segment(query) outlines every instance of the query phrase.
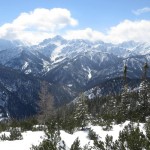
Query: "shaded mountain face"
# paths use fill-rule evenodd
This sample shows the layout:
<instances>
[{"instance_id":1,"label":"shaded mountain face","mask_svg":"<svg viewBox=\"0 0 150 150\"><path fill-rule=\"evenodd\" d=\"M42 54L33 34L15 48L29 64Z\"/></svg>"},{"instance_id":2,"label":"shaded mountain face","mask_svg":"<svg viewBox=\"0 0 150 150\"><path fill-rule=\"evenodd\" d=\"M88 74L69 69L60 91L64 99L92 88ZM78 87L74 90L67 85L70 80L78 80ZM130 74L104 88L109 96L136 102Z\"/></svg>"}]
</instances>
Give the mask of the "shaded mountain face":
<instances>
[{"instance_id":1,"label":"shaded mountain face","mask_svg":"<svg viewBox=\"0 0 150 150\"><path fill-rule=\"evenodd\" d=\"M61 105L69 102L75 98L81 92L94 88L99 85L105 86L104 82L110 81L115 78L121 77L123 73L123 67L125 63L128 67L128 71L127 76L131 79L138 79L142 77L143 73L143 66L145 62L150 62L150 44L146 43L139 43L132 41L126 42L119 44L105 43L101 41L93 43L89 41L85 40L69 40L63 39L60 35L50 39L47 39L37 45L31 46L25 45L18 41L14 41L0 40L0 62L1 66L0 83L0 111L4 116L9 115L15 117L23 117L32 115L36 113L36 103L38 99L38 94L40 87L40 80L46 80L49 84L50 92L54 95L55 99L56 105ZM148 76L150 76L150 72L148 70ZM115 80L116 84L118 82Z\"/></svg>"},{"instance_id":2,"label":"shaded mountain face","mask_svg":"<svg viewBox=\"0 0 150 150\"><path fill-rule=\"evenodd\" d=\"M83 93L90 99L93 99L94 98L103 96L112 95L112 96L117 94L121 94L123 90L125 83L124 84L124 79L119 77L117 78L115 78L107 80L101 83L96 83L98 84L94 87L87 89L88 90ZM140 84L142 81L142 79L133 79L127 78L127 81L126 81L128 89L130 92L133 91L138 91L139 89ZM150 79L147 80L150 82Z\"/></svg>"},{"instance_id":3,"label":"shaded mountain face","mask_svg":"<svg viewBox=\"0 0 150 150\"><path fill-rule=\"evenodd\" d=\"M22 118L28 116L30 116L36 113L36 102L38 98L38 96L37 94L39 90L39 81L31 76L29 76L15 70L10 69L3 66L0 66L0 73L1 71L0 78L0 100L1 110L1 114L3 117Z\"/></svg>"},{"instance_id":4,"label":"shaded mountain face","mask_svg":"<svg viewBox=\"0 0 150 150\"><path fill-rule=\"evenodd\" d=\"M37 103L39 100L39 94L41 82L44 81L41 79L31 75L27 75L18 71L4 66L0 66L0 73L1 71L0 78L0 119L3 118L7 117L16 118L24 118L35 115L38 111L39 109L37 105ZM72 93L71 95L69 89L64 86L60 86L51 84L49 84L48 88L52 95L54 96L55 100L55 106L59 106L63 103L68 103L72 97L74 97ZM59 96L62 95L61 97Z\"/></svg>"}]
</instances>

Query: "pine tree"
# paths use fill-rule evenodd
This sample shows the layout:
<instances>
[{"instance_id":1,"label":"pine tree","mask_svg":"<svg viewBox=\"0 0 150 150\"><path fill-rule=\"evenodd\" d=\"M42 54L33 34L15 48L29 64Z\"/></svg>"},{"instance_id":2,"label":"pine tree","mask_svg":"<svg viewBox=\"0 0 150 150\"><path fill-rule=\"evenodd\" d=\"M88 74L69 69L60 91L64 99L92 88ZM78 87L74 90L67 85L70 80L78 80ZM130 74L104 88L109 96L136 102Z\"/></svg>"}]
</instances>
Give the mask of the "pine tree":
<instances>
[{"instance_id":1,"label":"pine tree","mask_svg":"<svg viewBox=\"0 0 150 150\"><path fill-rule=\"evenodd\" d=\"M76 104L76 108L74 116L75 119L78 127L80 127L81 125L82 129L83 130L87 123L88 117L88 106L86 102L86 96L85 98L84 94L81 94L80 98L79 99Z\"/></svg>"},{"instance_id":2,"label":"pine tree","mask_svg":"<svg viewBox=\"0 0 150 150\"><path fill-rule=\"evenodd\" d=\"M81 150L80 144L80 140L77 138L73 143L71 146L70 150Z\"/></svg>"},{"instance_id":3,"label":"pine tree","mask_svg":"<svg viewBox=\"0 0 150 150\"><path fill-rule=\"evenodd\" d=\"M149 83L147 79L147 69L149 68L147 63L145 63L144 67L144 71L143 80L140 85L139 88L139 93L138 108L140 112L141 110L141 116L143 121L145 121L145 117L149 115L150 113L150 87Z\"/></svg>"},{"instance_id":4,"label":"pine tree","mask_svg":"<svg viewBox=\"0 0 150 150\"><path fill-rule=\"evenodd\" d=\"M146 122L144 127L146 132L146 135L149 141L150 141L150 120L149 118Z\"/></svg>"},{"instance_id":5,"label":"pine tree","mask_svg":"<svg viewBox=\"0 0 150 150\"><path fill-rule=\"evenodd\" d=\"M113 137L112 136L108 136L108 133L105 138L105 149L108 150L112 150L114 146L113 139Z\"/></svg>"},{"instance_id":6,"label":"pine tree","mask_svg":"<svg viewBox=\"0 0 150 150\"><path fill-rule=\"evenodd\" d=\"M127 67L125 64L124 69L124 85L121 95L121 109L122 117L125 119L130 108L130 102L129 95L129 91L127 83L127 78L126 80L127 74Z\"/></svg>"},{"instance_id":7,"label":"pine tree","mask_svg":"<svg viewBox=\"0 0 150 150\"><path fill-rule=\"evenodd\" d=\"M125 149L134 150L139 150L146 149L147 145L147 140L144 134L142 133L144 132L141 132L138 126L134 126L134 124L130 124L124 127L126 128L122 129L124 130L120 132L118 142L119 142L118 145L121 150L127 150Z\"/></svg>"}]
</instances>

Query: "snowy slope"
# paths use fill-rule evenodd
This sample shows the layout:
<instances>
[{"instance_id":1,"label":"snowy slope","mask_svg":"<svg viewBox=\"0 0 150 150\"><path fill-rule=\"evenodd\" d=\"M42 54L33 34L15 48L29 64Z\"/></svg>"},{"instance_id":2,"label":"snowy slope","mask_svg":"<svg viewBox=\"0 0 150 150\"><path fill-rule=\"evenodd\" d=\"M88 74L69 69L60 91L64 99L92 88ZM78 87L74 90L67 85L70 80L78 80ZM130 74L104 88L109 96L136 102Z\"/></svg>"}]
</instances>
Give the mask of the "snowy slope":
<instances>
[{"instance_id":1,"label":"snowy slope","mask_svg":"<svg viewBox=\"0 0 150 150\"><path fill-rule=\"evenodd\" d=\"M44 133L43 131L39 131L33 132L30 131L22 133L23 137L23 140L7 141L0 141L0 149L3 150L31 150L29 149L33 146L31 145L38 145L41 141L42 143L42 141L44 137ZM1 136L4 132L0 134ZM5 133L6 135L10 133Z\"/></svg>"},{"instance_id":2,"label":"snowy slope","mask_svg":"<svg viewBox=\"0 0 150 150\"><path fill-rule=\"evenodd\" d=\"M37 131L31 132L33 131L29 131L22 133L23 137L23 140L9 141L0 141L0 146L1 150L31 150L29 149L33 146L31 145L39 145L45 137L43 131ZM60 132L61 139L64 140L65 144L66 144L67 150L69 150L71 146L77 137L80 141L80 146L83 147L87 144L89 143L89 145L93 146L93 141L88 139L88 130L86 131L77 131L72 134L70 134L62 130ZM109 136L113 136L113 139L114 141L118 139L119 134L120 130L121 132L125 126L129 124L129 121L126 121L125 123L117 125L113 125L113 126L112 130L108 131L104 131L102 127L98 126L93 126L91 125L87 127L90 128L100 136L100 139L101 141L105 141L105 138L108 133ZM140 123L139 126L141 131L145 134L143 126L145 125L142 123ZM3 131L3 133L0 133L0 135L4 133ZM8 133L6 133L5 131L6 134L10 134ZM137 125L136 122L135 125Z\"/></svg>"}]
</instances>

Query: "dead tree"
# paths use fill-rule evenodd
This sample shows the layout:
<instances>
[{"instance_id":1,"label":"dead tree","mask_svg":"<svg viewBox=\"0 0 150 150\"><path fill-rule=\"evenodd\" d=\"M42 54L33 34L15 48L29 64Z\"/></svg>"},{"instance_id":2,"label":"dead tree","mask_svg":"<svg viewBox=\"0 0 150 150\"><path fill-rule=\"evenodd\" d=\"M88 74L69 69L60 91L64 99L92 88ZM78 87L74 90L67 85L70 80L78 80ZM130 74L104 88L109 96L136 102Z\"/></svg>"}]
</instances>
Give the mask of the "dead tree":
<instances>
[{"instance_id":1,"label":"dead tree","mask_svg":"<svg viewBox=\"0 0 150 150\"><path fill-rule=\"evenodd\" d=\"M39 100L38 105L40 109L38 117L38 119L41 123L45 123L46 120L52 117L54 109L54 99L53 97L48 90L48 83L44 81L42 82L41 83L41 88L39 94Z\"/></svg>"}]
</instances>

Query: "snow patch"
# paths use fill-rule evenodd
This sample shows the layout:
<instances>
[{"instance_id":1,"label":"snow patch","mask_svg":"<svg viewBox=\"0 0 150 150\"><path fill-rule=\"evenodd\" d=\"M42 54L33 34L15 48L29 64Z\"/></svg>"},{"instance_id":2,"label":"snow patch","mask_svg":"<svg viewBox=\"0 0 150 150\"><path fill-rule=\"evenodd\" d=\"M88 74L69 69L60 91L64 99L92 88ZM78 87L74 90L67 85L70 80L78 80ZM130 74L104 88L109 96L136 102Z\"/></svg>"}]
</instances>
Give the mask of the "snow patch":
<instances>
[{"instance_id":1,"label":"snow patch","mask_svg":"<svg viewBox=\"0 0 150 150\"><path fill-rule=\"evenodd\" d=\"M44 73L46 71L47 73L50 69L50 65L49 62L42 59L43 63Z\"/></svg>"},{"instance_id":2,"label":"snow patch","mask_svg":"<svg viewBox=\"0 0 150 150\"><path fill-rule=\"evenodd\" d=\"M83 147L87 144L89 143L90 146L93 146L93 141L88 138L88 131L78 131L72 134L66 133L66 132L62 130L60 131L62 140L64 140L66 144L66 146L70 148L73 143L77 137L78 139L79 137L80 142L80 146ZM125 126L129 124L130 122L131 121L126 121L126 122L122 124L114 125L113 126L112 130L108 131L104 131L102 127L100 126L92 126L92 125L88 127L91 128L95 133L96 131L96 134L100 136L100 140L104 142L105 140L106 135L108 134L109 136L113 136L113 141L118 140L119 134L119 132L123 130ZM142 123L140 123L139 126L140 130L145 134L144 128L144 124ZM133 124L136 125L137 125L137 123Z\"/></svg>"},{"instance_id":3,"label":"snow patch","mask_svg":"<svg viewBox=\"0 0 150 150\"><path fill-rule=\"evenodd\" d=\"M24 70L28 67L29 63L27 62L25 62L22 68L22 70Z\"/></svg>"},{"instance_id":4,"label":"snow patch","mask_svg":"<svg viewBox=\"0 0 150 150\"><path fill-rule=\"evenodd\" d=\"M60 132L61 134L61 138L64 140L67 147L71 148L71 146L76 139L77 138L79 138L80 142L80 146L83 147L90 142L91 143L93 142L89 141L88 136L88 131L78 131L71 135L71 134L64 132L66 131L61 130Z\"/></svg>"},{"instance_id":5,"label":"snow patch","mask_svg":"<svg viewBox=\"0 0 150 150\"><path fill-rule=\"evenodd\" d=\"M32 71L33 70L29 69L25 71L25 74L28 74L32 72Z\"/></svg>"},{"instance_id":6,"label":"snow patch","mask_svg":"<svg viewBox=\"0 0 150 150\"><path fill-rule=\"evenodd\" d=\"M92 69L88 68L88 79L91 79L92 77L91 70Z\"/></svg>"},{"instance_id":7,"label":"snow patch","mask_svg":"<svg viewBox=\"0 0 150 150\"><path fill-rule=\"evenodd\" d=\"M66 45L58 45L60 44L56 45L59 47L55 48L56 49L52 52L51 56L51 60L53 61L57 60L55 59L59 57L59 55L64 47L66 47Z\"/></svg>"},{"instance_id":8,"label":"snow patch","mask_svg":"<svg viewBox=\"0 0 150 150\"><path fill-rule=\"evenodd\" d=\"M34 132L32 131L22 132L23 138L22 140L8 141L0 141L0 148L3 150L31 150L29 149L33 146L31 145L39 145L45 138L45 133L42 131L36 131ZM87 144L89 143L90 146L93 146L93 141L88 138L88 134L89 132L88 130L84 131L77 131L72 134L70 134L62 130L60 132L61 139L65 142L66 145L69 149L77 137L80 141L80 146L83 147ZM96 134L100 136L100 140L105 142L105 138L108 133L109 136L113 136L113 141L117 140L119 135L119 132L123 130L124 127L130 123L130 121L126 121L126 122L122 124L114 125L113 126L112 130L108 131L104 131L102 127L101 126L97 126L89 125L88 128L92 129ZM141 131L145 134L144 127L144 123L139 123L139 127ZM1 134L0 132L0 136L4 133L9 136L9 132L2 132ZM137 125L137 123L134 123L134 125Z\"/></svg>"},{"instance_id":9,"label":"snow patch","mask_svg":"<svg viewBox=\"0 0 150 150\"><path fill-rule=\"evenodd\" d=\"M31 150L29 149L33 146L31 145L39 145L39 143L43 141L44 137L44 135L45 135L43 131L37 131L35 132L30 131L22 133L23 137L23 139L22 140L8 141L0 141L0 149L3 150ZM10 133L6 132L5 133L7 135ZM0 135L4 134L4 131L3 133L0 133Z\"/></svg>"},{"instance_id":10,"label":"snow patch","mask_svg":"<svg viewBox=\"0 0 150 150\"><path fill-rule=\"evenodd\" d=\"M69 87L70 87L74 86L71 84L66 85Z\"/></svg>"}]
</instances>

